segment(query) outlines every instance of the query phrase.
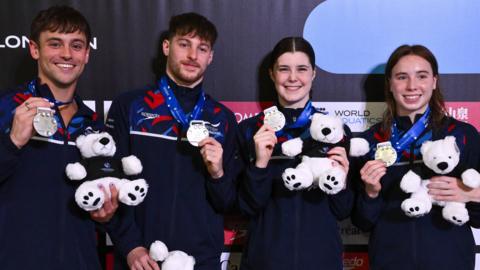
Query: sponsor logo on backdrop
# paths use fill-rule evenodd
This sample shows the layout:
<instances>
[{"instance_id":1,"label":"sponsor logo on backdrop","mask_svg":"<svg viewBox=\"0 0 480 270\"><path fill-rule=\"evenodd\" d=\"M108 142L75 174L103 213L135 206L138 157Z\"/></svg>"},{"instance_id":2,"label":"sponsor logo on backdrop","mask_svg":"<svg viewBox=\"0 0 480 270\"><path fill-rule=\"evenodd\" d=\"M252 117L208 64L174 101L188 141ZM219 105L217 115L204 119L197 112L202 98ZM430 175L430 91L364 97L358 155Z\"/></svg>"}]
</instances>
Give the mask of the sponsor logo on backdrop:
<instances>
[{"instance_id":1,"label":"sponsor logo on backdrop","mask_svg":"<svg viewBox=\"0 0 480 270\"><path fill-rule=\"evenodd\" d=\"M29 40L30 39L26 36L22 35L8 35L4 38L0 38L0 49L15 49L20 48L24 49L28 48ZM97 50L98 45L97 41L97 37L92 37L92 42L91 40L90 45L91 49Z\"/></svg>"},{"instance_id":2,"label":"sponsor logo on backdrop","mask_svg":"<svg viewBox=\"0 0 480 270\"><path fill-rule=\"evenodd\" d=\"M269 107L273 105L273 102L237 102L223 101L222 104L226 106L234 113L238 123L239 122L240 122L256 115L264 109Z\"/></svg>"},{"instance_id":3,"label":"sponsor logo on backdrop","mask_svg":"<svg viewBox=\"0 0 480 270\"><path fill-rule=\"evenodd\" d=\"M327 113L330 115L336 116L342 118L343 122L350 127L352 132L361 132L367 129L371 126L381 121L381 117L383 112L385 108L385 103L383 102L313 102L314 106Z\"/></svg>"},{"instance_id":4,"label":"sponsor logo on backdrop","mask_svg":"<svg viewBox=\"0 0 480 270\"><path fill-rule=\"evenodd\" d=\"M446 109L448 114L457 119L461 121L466 122L473 125L477 130L480 130L480 102L446 102Z\"/></svg>"},{"instance_id":5,"label":"sponsor logo on backdrop","mask_svg":"<svg viewBox=\"0 0 480 270\"><path fill-rule=\"evenodd\" d=\"M346 270L367 270L369 269L368 264L368 253L364 252L345 252L343 255L343 269Z\"/></svg>"}]
</instances>

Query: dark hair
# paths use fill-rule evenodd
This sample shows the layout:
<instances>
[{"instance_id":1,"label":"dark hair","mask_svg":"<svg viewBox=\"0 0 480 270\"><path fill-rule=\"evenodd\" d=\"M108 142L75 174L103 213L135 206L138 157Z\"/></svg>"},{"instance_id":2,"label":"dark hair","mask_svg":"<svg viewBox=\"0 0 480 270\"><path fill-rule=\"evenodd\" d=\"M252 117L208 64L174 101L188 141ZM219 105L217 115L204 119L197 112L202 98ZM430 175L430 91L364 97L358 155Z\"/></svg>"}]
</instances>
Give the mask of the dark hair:
<instances>
[{"instance_id":1,"label":"dark hair","mask_svg":"<svg viewBox=\"0 0 480 270\"><path fill-rule=\"evenodd\" d=\"M86 19L80 12L69 6L53 6L45 10L41 10L32 22L31 27L30 39L34 41L38 44L40 35L42 32L47 31L65 33L73 33L78 31L84 34L86 38L87 44L89 44L91 40L91 32L90 27Z\"/></svg>"},{"instance_id":2,"label":"dark hair","mask_svg":"<svg viewBox=\"0 0 480 270\"><path fill-rule=\"evenodd\" d=\"M439 128L446 115L444 100L440 87L440 80L438 70L438 64L436 59L432 52L427 48L421 45L403 45L394 50L394 51L389 58L385 68L385 87L384 91L387 108L383 116L382 126L383 132L390 137L390 130L396 111L396 104L391 91L390 90L390 82L392 74L392 71L394 67L402 57L409 55L415 55L424 59L429 62L432 69L433 75L437 78L436 89L433 91L432 96L429 102L429 106L431 111L431 122L434 129Z\"/></svg>"},{"instance_id":3,"label":"dark hair","mask_svg":"<svg viewBox=\"0 0 480 270\"><path fill-rule=\"evenodd\" d=\"M185 13L177 15L172 17L169 23L168 37L170 40L176 35L184 36L188 34L192 34L194 36L198 36L199 38L209 42L212 48L217 38L217 32L216 28L213 23L203 16L199 14L191 12L192 13Z\"/></svg>"},{"instance_id":4,"label":"dark hair","mask_svg":"<svg viewBox=\"0 0 480 270\"><path fill-rule=\"evenodd\" d=\"M287 52L301 52L305 53L308 57L313 69L315 69L315 55L314 51L312 47L308 41L301 37L287 37L280 40L275 46L271 53L270 58L269 69L273 70L273 68L278 58L283 54Z\"/></svg>"}]
</instances>

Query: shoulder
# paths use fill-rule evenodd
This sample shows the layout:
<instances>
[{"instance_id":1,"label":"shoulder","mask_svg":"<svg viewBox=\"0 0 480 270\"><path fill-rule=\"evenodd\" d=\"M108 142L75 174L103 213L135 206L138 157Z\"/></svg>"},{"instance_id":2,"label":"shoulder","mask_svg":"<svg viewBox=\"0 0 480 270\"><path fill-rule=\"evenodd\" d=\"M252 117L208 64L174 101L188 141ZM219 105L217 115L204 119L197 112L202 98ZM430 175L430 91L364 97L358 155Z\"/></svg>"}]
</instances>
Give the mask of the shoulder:
<instances>
[{"instance_id":1,"label":"shoulder","mask_svg":"<svg viewBox=\"0 0 480 270\"><path fill-rule=\"evenodd\" d=\"M235 119L234 113L227 107L218 101L207 94L206 97L206 109L211 111L212 113L217 115L221 115L229 119Z\"/></svg>"},{"instance_id":2,"label":"shoulder","mask_svg":"<svg viewBox=\"0 0 480 270\"><path fill-rule=\"evenodd\" d=\"M135 99L149 95L149 91L153 92L150 95L153 100L154 96L152 94L155 89L154 86L146 86L144 87L139 89L127 91L123 92L119 94L113 99L113 103L122 104L127 104L131 103Z\"/></svg>"},{"instance_id":3,"label":"shoulder","mask_svg":"<svg viewBox=\"0 0 480 270\"><path fill-rule=\"evenodd\" d=\"M359 137L363 138L369 141L374 141L372 140L379 141L384 141L388 140L388 139L382 130L381 125L381 123L377 123L359 134Z\"/></svg>"},{"instance_id":4,"label":"shoulder","mask_svg":"<svg viewBox=\"0 0 480 270\"><path fill-rule=\"evenodd\" d=\"M480 141L480 137L478 132L476 128L472 125L468 123L457 120L452 117L447 117L445 124L443 128L446 129L447 135L452 135L456 137L458 141L464 144L471 144L473 143L478 144Z\"/></svg>"},{"instance_id":5,"label":"shoulder","mask_svg":"<svg viewBox=\"0 0 480 270\"><path fill-rule=\"evenodd\" d=\"M259 114L257 115L246 119L239 123L239 127L240 135L247 140L248 140L254 137L253 136L258 130L262 125L261 117L262 118L263 114Z\"/></svg>"}]
</instances>

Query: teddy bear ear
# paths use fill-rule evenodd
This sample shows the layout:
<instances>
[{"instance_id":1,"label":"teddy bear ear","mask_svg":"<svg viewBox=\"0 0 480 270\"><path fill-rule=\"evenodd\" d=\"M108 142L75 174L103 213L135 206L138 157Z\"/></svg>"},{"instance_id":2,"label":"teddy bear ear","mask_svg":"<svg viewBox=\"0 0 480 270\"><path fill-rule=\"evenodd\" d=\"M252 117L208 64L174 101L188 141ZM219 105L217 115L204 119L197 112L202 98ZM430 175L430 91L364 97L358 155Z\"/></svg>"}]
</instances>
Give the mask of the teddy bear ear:
<instances>
[{"instance_id":1,"label":"teddy bear ear","mask_svg":"<svg viewBox=\"0 0 480 270\"><path fill-rule=\"evenodd\" d=\"M86 136L84 135L79 135L76 140L77 147L79 147L84 143Z\"/></svg>"},{"instance_id":2,"label":"teddy bear ear","mask_svg":"<svg viewBox=\"0 0 480 270\"><path fill-rule=\"evenodd\" d=\"M422 154L423 155L426 153L431 146L432 145L432 141L425 141L422 145L420 151Z\"/></svg>"}]
</instances>

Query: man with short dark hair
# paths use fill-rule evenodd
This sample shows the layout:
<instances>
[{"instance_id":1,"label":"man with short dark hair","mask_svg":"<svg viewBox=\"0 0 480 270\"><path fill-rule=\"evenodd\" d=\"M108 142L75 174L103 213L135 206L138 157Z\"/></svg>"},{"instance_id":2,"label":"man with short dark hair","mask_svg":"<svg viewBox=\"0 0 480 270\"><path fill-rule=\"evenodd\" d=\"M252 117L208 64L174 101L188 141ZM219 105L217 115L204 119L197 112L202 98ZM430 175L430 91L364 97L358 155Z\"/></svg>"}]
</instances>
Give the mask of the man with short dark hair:
<instances>
[{"instance_id":1,"label":"man with short dark hair","mask_svg":"<svg viewBox=\"0 0 480 270\"><path fill-rule=\"evenodd\" d=\"M102 124L97 119L97 115L87 107L76 93L77 81L89 59L90 28L84 16L74 9L66 6L55 6L40 12L32 22L29 47L32 58L37 61L38 77L15 90L0 97L0 245L0 266L1 270L26 269L75 269L84 270L101 269L97 254L95 224L90 218L88 213L77 206L74 199L75 190L78 184L73 183L65 176L65 168L68 163L80 160L81 156L75 145L75 139L88 127L98 127ZM115 209L116 200L110 201L100 210L90 213L91 217L99 221L107 221ZM116 198L116 191L113 187L112 193Z\"/></svg>"},{"instance_id":2,"label":"man with short dark hair","mask_svg":"<svg viewBox=\"0 0 480 270\"><path fill-rule=\"evenodd\" d=\"M117 251L122 256L126 257L129 269L159 269L157 264L149 257L146 248L155 240L162 240L170 250L181 250L193 256L196 261L195 269L220 269L220 257L223 247L223 213L233 206L236 194L232 171L232 164L236 158L235 133L237 126L234 114L225 107L205 94L202 84L205 70L213 60L213 47L217 34L215 26L204 17L195 13L185 13L171 18L168 39L164 40L162 46L163 52L166 56L166 73L159 80L157 84L144 90L125 93L114 100L107 121L107 125L117 142L119 156L134 154L139 157L144 166L143 176L149 184L149 191L144 202L138 206L131 208L121 206L116 216L109 225L113 229L110 233Z\"/></svg>"}]
</instances>

